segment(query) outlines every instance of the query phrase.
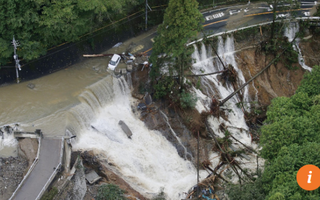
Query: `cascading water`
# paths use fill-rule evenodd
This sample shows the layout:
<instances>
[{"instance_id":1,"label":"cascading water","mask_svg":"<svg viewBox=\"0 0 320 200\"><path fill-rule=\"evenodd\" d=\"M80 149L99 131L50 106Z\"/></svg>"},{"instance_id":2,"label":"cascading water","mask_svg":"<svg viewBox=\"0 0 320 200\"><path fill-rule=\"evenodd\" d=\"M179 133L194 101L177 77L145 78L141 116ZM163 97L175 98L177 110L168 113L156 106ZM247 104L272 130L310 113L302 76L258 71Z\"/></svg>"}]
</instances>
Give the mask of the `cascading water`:
<instances>
[{"instance_id":1,"label":"cascading water","mask_svg":"<svg viewBox=\"0 0 320 200\"><path fill-rule=\"evenodd\" d=\"M16 125L5 125L7 126L0 127L0 151L3 151L5 147L6 152L5 153L4 151L2 156L9 155L11 154L16 155L16 147L18 143L16 139L14 137L13 130L17 129L18 128L14 126ZM13 127L15 128L12 128Z\"/></svg>"},{"instance_id":2,"label":"cascading water","mask_svg":"<svg viewBox=\"0 0 320 200\"><path fill-rule=\"evenodd\" d=\"M76 106L71 109L69 119L68 131L77 136L77 140L73 142L73 150L93 150L100 158L104 163L106 167L110 169L121 177L137 191L148 198L152 198L158 193L162 191L166 194L167 199L179 199L184 198L183 193L187 192L196 182L196 170L191 162L180 157L177 151L170 142L163 137L160 132L148 130L142 121L132 112L130 104L130 92L127 84L123 77L118 79L110 76L88 88L81 97L86 96L87 100ZM124 121L133 133L132 139L129 139L118 124L120 120ZM93 110L99 110L98 113ZM99 105L95 102L100 102ZM98 108L93 108L98 105Z\"/></svg>"},{"instance_id":3,"label":"cascading water","mask_svg":"<svg viewBox=\"0 0 320 200\"><path fill-rule=\"evenodd\" d=\"M127 73L127 80L128 88L131 89L132 89L132 77L131 73Z\"/></svg>"},{"instance_id":4,"label":"cascading water","mask_svg":"<svg viewBox=\"0 0 320 200\"><path fill-rule=\"evenodd\" d=\"M167 116L160 110L160 113L164 116L165 120L165 121L169 127L169 128L173 135L177 140L182 147L184 151L184 158L187 159L189 155L189 157L190 161L191 160L193 159L192 155L188 152L186 148L182 143L180 139L176 134L174 130L172 128L170 124Z\"/></svg>"},{"instance_id":5,"label":"cascading water","mask_svg":"<svg viewBox=\"0 0 320 200\"><path fill-rule=\"evenodd\" d=\"M285 35L288 39L291 43L299 29L299 25L296 21L295 23L290 23L288 27L287 26L284 33L284 37ZM293 46L294 50L298 52L298 59L300 66L306 70L311 71L312 69L312 68L306 65L303 57L301 53L301 50L299 46L299 38L296 38L296 39L293 44Z\"/></svg>"},{"instance_id":6,"label":"cascading water","mask_svg":"<svg viewBox=\"0 0 320 200\"><path fill-rule=\"evenodd\" d=\"M239 95L234 96L219 109L225 110L226 118L218 117L218 118L211 116L207 119L211 128L218 137L224 137L224 133L219 128L220 124L224 123L229 132L238 140L244 144L257 149L257 145L251 143L251 138L249 135L249 129L245 122L243 110L236 105L241 101L242 101L246 110L250 112L248 85L243 89L242 98L241 100ZM196 94L199 100L196 107L200 113L204 109L208 110L207 98L211 98L205 95L211 95L212 91L218 91L213 94L216 99L221 100L225 98L235 90L231 84L223 86L219 81L216 73L214 75L201 76L202 82L207 83L202 85L204 87L207 94L203 94L200 90L194 88ZM193 74L203 74L217 72L224 69L218 58L212 55L208 55L204 44L201 44L201 52L200 54L195 44L195 51L192 56L195 61L193 65ZM241 70L238 69L234 54L234 44L232 36L228 36L225 43L221 37L218 38L218 48L217 52L223 61L225 65L231 64L236 71L238 76L238 86L246 82ZM254 170L256 166L255 162L256 156L252 155L250 156L244 156L250 161L243 167ZM209 158L214 168L219 162L219 157L215 152ZM238 150L244 148L237 142L233 140L232 148ZM237 177L233 177L232 181L237 182ZM241 163L241 159L237 157L236 159ZM209 46L208 52L212 52ZM203 105L201 107L199 101Z\"/></svg>"}]
</instances>

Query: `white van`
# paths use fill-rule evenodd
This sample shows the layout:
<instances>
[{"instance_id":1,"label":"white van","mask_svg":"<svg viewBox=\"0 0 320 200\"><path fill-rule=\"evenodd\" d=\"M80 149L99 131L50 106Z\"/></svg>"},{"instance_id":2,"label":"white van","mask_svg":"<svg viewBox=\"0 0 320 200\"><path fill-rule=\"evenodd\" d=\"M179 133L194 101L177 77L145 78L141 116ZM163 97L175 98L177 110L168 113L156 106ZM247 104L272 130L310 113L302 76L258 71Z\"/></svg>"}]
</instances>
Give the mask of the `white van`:
<instances>
[{"instance_id":1,"label":"white van","mask_svg":"<svg viewBox=\"0 0 320 200\"><path fill-rule=\"evenodd\" d=\"M108 67L108 69L112 70L112 71L116 68L119 63L121 59L120 55L116 54L114 54L109 62Z\"/></svg>"}]
</instances>

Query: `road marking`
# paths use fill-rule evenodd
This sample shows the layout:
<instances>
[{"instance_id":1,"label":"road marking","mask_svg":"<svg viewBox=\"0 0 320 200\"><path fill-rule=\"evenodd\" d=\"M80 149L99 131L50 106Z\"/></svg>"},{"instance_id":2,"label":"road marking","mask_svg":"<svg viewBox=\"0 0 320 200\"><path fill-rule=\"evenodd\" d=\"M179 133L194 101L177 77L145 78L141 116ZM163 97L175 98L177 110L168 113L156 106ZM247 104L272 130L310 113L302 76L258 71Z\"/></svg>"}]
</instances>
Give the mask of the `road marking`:
<instances>
[{"instance_id":1,"label":"road marking","mask_svg":"<svg viewBox=\"0 0 320 200\"><path fill-rule=\"evenodd\" d=\"M151 48L142 53L145 54L153 49Z\"/></svg>"},{"instance_id":2,"label":"road marking","mask_svg":"<svg viewBox=\"0 0 320 200\"><path fill-rule=\"evenodd\" d=\"M143 45L139 45L135 47L131 52L132 53L134 53L142 49L143 49L144 46Z\"/></svg>"},{"instance_id":3,"label":"road marking","mask_svg":"<svg viewBox=\"0 0 320 200\"><path fill-rule=\"evenodd\" d=\"M154 44L154 38L151 38L151 40Z\"/></svg>"},{"instance_id":4,"label":"road marking","mask_svg":"<svg viewBox=\"0 0 320 200\"><path fill-rule=\"evenodd\" d=\"M229 19L226 19L218 21L203 25L203 27L204 27L215 24L227 21ZM259 15L270 14L274 12L263 12L265 13L261 13L255 14L245 15L245 17L255 16ZM297 9L293 11L304 10L309 10L312 8L306 8L304 9ZM142 53L144 53L144 54L152 50L152 48L149 49ZM276 11L279 12L284 12L282 11ZM152 37L151 41L153 39Z\"/></svg>"},{"instance_id":5,"label":"road marking","mask_svg":"<svg viewBox=\"0 0 320 200\"><path fill-rule=\"evenodd\" d=\"M214 19L220 18L224 16L225 14L222 12L219 13L211 15L205 17L206 21L208 21Z\"/></svg>"},{"instance_id":6,"label":"road marking","mask_svg":"<svg viewBox=\"0 0 320 200\"><path fill-rule=\"evenodd\" d=\"M260 15L270 14L274 13L271 11L269 12L259 13L255 14L245 15L245 17L257 16ZM308 10L312 9L310 8L304 8L302 9L296 9L291 11ZM291 12L288 10L284 10L286 11L276 11L276 13L283 12Z\"/></svg>"},{"instance_id":7,"label":"road marking","mask_svg":"<svg viewBox=\"0 0 320 200\"><path fill-rule=\"evenodd\" d=\"M229 19L225 19L223 20L222 20L214 22L207 24L203 25L203 27L204 27L214 24L226 21Z\"/></svg>"},{"instance_id":8,"label":"road marking","mask_svg":"<svg viewBox=\"0 0 320 200\"><path fill-rule=\"evenodd\" d=\"M222 22L227 21L227 19L223 19L225 20L222 20L214 22L204 25L203 26L203 27L218 23ZM152 48L149 49L142 53L144 54L152 50ZM141 46L140 44L138 47ZM134 51L136 49L135 47ZM153 40L152 38L151 40ZM133 51L132 53L134 53Z\"/></svg>"}]
</instances>

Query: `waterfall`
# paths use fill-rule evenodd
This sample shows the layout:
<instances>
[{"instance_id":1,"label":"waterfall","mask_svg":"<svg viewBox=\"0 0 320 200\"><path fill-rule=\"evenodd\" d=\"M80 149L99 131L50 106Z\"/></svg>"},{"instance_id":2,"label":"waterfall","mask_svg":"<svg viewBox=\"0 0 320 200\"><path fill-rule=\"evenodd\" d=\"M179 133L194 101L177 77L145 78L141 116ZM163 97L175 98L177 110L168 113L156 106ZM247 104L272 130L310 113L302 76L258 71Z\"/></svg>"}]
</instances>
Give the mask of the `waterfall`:
<instances>
[{"instance_id":1,"label":"waterfall","mask_svg":"<svg viewBox=\"0 0 320 200\"><path fill-rule=\"evenodd\" d=\"M257 145L251 143L251 138L249 134L249 129L245 122L243 110L236 105L239 101L243 102L247 111L250 111L249 95L248 86L246 86L242 92L243 99L242 100L238 94L234 96L220 108L225 114L226 118L218 117L218 118L211 116L207 119L210 127L217 136L221 138L224 137L224 133L218 128L223 122L230 133L237 139L246 145L257 149ZM202 86L205 90L201 90L194 88L193 89L197 96L198 100L196 107L199 111L208 110L207 100L212 98L206 95L213 95L216 99L221 100L225 98L234 91L233 85L224 85L218 81L217 74L206 76L201 77ZM195 52L191 55L196 62L193 65L192 70L194 74L200 74L216 72L224 70L223 66L217 57L209 54L205 52L204 43L202 45L200 53L198 49L194 44ZM238 86L239 86L246 82L243 75L242 71L238 68L235 57L234 41L232 36L228 36L224 42L222 37L218 37L217 52L225 65L232 64L238 75ZM248 157L251 164L244 165L243 167L248 169L255 170L255 155L251 155ZM210 162L212 163L212 167L216 167L220 159L214 151L210 157ZM244 147L233 139L232 147L235 149L243 149ZM233 182L235 183L239 180L234 174ZM241 162L241 158L238 157L235 159ZM212 52L209 46L208 52ZM206 93L204 95L202 91Z\"/></svg>"},{"instance_id":2,"label":"waterfall","mask_svg":"<svg viewBox=\"0 0 320 200\"><path fill-rule=\"evenodd\" d=\"M196 183L196 170L191 162L180 157L176 149L160 132L148 129L144 124L131 110L131 99L129 87L123 77L117 79L110 76L87 88L80 96L83 100L81 104L74 107L69 111L68 128L68 132L77 135L77 139L72 142L74 150L93 150L107 168L111 170L122 178L134 189L146 197L151 198L155 197L159 192L163 191L168 199L178 199L185 198L184 194ZM118 124L119 120L124 121L133 133L132 139L129 139ZM202 177L206 176L207 172L201 171Z\"/></svg>"},{"instance_id":3,"label":"waterfall","mask_svg":"<svg viewBox=\"0 0 320 200\"><path fill-rule=\"evenodd\" d=\"M127 73L127 82L129 89L132 89L132 77L131 73Z\"/></svg>"},{"instance_id":4,"label":"waterfall","mask_svg":"<svg viewBox=\"0 0 320 200\"><path fill-rule=\"evenodd\" d=\"M1 152L0 157L7 157L8 155L17 154L15 153L14 153L18 144L17 140L14 138L14 134L13 131L18 128L14 126L16 125L13 125L9 124L11 125L6 125L2 127L0 127L0 150ZM13 127L15 128L12 128Z\"/></svg>"},{"instance_id":5,"label":"waterfall","mask_svg":"<svg viewBox=\"0 0 320 200\"><path fill-rule=\"evenodd\" d=\"M299 25L296 21L295 23L290 23L288 27L285 28L284 37L285 35L288 39L291 43L299 29ZM293 46L294 50L298 52L298 59L300 66L306 70L311 71L312 69L312 68L306 65L303 57L301 53L301 50L299 46L299 38L298 38L294 41Z\"/></svg>"},{"instance_id":6,"label":"waterfall","mask_svg":"<svg viewBox=\"0 0 320 200\"><path fill-rule=\"evenodd\" d=\"M169 120L167 116L160 110L160 113L164 116L166 123L169 127L169 128L171 131L171 132L173 135L177 140L184 150L184 158L187 159L188 155L191 161L193 159L192 155L188 152L186 148L182 143L180 139L176 134L174 130L172 128L169 122Z\"/></svg>"}]
</instances>

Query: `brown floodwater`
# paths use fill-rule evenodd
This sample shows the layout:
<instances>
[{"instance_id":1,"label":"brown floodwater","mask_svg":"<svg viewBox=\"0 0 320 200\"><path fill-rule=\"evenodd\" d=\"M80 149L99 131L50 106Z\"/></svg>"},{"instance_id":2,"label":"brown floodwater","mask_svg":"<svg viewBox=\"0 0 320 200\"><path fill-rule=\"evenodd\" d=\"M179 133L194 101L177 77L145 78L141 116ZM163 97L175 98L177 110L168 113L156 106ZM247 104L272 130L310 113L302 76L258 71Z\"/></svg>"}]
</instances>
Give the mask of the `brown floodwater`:
<instances>
[{"instance_id":1,"label":"brown floodwater","mask_svg":"<svg viewBox=\"0 0 320 200\"><path fill-rule=\"evenodd\" d=\"M80 103L79 96L87 87L107 76L112 75L106 70L110 57L99 57L97 58L89 58L79 63L62 70L40 78L24 82L18 84L4 85L0 86L0 127L7 125L11 126L18 123L20 130L29 131L33 132L36 129L41 129L44 135L56 136L65 135L65 131L68 120L68 110L72 107ZM125 52L130 45L137 44L132 50L137 52L141 50L144 46L138 43L156 30L152 30L135 38L130 39L122 43L120 46L112 48L102 53L120 53ZM0 144L0 157L14 156L16 151L16 145L7 146L3 144ZM30 89L27 84L34 84L34 88ZM119 67L125 66L121 62ZM0 143L3 143L0 136Z\"/></svg>"}]
</instances>

